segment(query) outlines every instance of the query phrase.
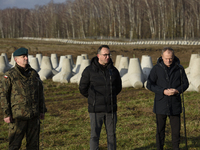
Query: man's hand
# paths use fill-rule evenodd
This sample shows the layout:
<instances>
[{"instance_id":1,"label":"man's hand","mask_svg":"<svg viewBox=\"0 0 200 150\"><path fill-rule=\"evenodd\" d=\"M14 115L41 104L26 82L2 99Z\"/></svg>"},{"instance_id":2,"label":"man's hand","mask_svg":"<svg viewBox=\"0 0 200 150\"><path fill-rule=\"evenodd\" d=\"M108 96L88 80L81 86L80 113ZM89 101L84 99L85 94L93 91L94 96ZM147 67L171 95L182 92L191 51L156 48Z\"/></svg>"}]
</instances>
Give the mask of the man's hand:
<instances>
[{"instance_id":1,"label":"man's hand","mask_svg":"<svg viewBox=\"0 0 200 150\"><path fill-rule=\"evenodd\" d=\"M164 89L164 94L168 96L171 96L179 93L178 90L174 89L166 89L165 91Z\"/></svg>"},{"instance_id":2,"label":"man's hand","mask_svg":"<svg viewBox=\"0 0 200 150\"><path fill-rule=\"evenodd\" d=\"M4 118L4 121L7 123L11 123L12 118L10 117L6 117L8 118Z\"/></svg>"},{"instance_id":3,"label":"man's hand","mask_svg":"<svg viewBox=\"0 0 200 150\"><path fill-rule=\"evenodd\" d=\"M42 113L40 113L40 119L44 120L45 115Z\"/></svg>"}]
</instances>

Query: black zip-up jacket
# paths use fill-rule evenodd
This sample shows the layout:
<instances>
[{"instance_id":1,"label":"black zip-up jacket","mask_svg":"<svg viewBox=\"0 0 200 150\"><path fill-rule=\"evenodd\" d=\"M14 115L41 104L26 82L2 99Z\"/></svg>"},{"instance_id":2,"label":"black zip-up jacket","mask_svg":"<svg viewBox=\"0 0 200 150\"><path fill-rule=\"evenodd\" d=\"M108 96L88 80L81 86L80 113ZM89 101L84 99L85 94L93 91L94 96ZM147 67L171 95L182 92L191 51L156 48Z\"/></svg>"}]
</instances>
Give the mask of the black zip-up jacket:
<instances>
[{"instance_id":1,"label":"black zip-up jacket","mask_svg":"<svg viewBox=\"0 0 200 150\"><path fill-rule=\"evenodd\" d=\"M102 67L98 62L98 57L94 57L91 61L91 65L90 65L84 69L86 70L83 71L79 86L80 93L84 96L88 98L88 111L91 113L99 113L103 112L110 113L112 112L112 105L111 98L113 101L113 112L117 112L117 96L120 92L122 88L121 78L119 72L113 65L111 58L106 68L102 68Z\"/></svg>"},{"instance_id":2,"label":"black zip-up jacket","mask_svg":"<svg viewBox=\"0 0 200 150\"><path fill-rule=\"evenodd\" d=\"M158 60L157 63L152 69L149 75L147 82L147 88L153 92L155 93L154 105L153 112L157 114L172 115L176 115L181 113L182 111L181 102L181 98L180 94L185 91L188 87L189 85L187 77L184 69L180 64L180 63L179 59L175 56L172 64L169 69L164 63L161 56ZM170 96L164 95L164 90L169 88L173 88L178 90L179 94L174 95Z\"/></svg>"}]
</instances>

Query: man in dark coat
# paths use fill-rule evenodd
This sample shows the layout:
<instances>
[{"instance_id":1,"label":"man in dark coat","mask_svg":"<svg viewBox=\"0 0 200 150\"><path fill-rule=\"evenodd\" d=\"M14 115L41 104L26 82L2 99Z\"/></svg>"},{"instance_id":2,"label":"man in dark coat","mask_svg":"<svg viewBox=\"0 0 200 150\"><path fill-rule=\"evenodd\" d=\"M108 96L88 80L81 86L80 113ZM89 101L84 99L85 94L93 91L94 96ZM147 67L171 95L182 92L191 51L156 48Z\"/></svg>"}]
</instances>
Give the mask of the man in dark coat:
<instances>
[{"instance_id":1,"label":"man in dark coat","mask_svg":"<svg viewBox=\"0 0 200 150\"><path fill-rule=\"evenodd\" d=\"M171 126L172 136L172 142L173 148L174 150L178 150L179 149L180 139L180 113L182 112L181 99L180 94L185 91L188 87L189 85L188 80L183 67L180 64L180 62L178 58L174 55L174 51L173 49L169 47L165 47L162 51L162 56L158 59L157 63L152 69L148 78L147 84L147 88L153 92L155 93L154 106L153 111L156 115L157 131L156 137L156 141L157 149L159 150L163 150L165 136L165 132L166 118L169 117Z\"/></svg>"},{"instance_id":2,"label":"man in dark coat","mask_svg":"<svg viewBox=\"0 0 200 150\"><path fill-rule=\"evenodd\" d=\"M91 63L87 68L83 71L79 86L80 93L84 96L88 98L88 109L90 117L91 131L90 146L90 150L95 150L99 149L99 140L102 124L104 123L106 128L107 136L108 150L116 150L116 139L115 134L117 119L117 113L116 115L117 107L117 96L120 92L122 88L121 78L117 69L113 65L112 59L110 57L110 50L107 45L103 45L98 48L98 53L96 57L92 58Z\"/></svg>"}]
</instances>

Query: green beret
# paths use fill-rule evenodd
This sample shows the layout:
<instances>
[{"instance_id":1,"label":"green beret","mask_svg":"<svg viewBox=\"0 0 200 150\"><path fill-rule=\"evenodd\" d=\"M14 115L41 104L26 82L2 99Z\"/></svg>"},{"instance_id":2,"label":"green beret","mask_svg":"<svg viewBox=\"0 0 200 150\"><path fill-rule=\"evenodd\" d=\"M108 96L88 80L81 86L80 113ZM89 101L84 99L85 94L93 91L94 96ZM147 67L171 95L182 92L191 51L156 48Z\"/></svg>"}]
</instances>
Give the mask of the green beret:
<instances>
[{"instance_id":1,"label":"green beret","mask_svg":"<svg viewBox=\"0 0 200 150\"><path fill-rule=\"evenodd\" d=\"M24 48L20 48L16 50L13 54L14 58L15 56L28 55L28 49Z\"/></svg>"}]
</instances>

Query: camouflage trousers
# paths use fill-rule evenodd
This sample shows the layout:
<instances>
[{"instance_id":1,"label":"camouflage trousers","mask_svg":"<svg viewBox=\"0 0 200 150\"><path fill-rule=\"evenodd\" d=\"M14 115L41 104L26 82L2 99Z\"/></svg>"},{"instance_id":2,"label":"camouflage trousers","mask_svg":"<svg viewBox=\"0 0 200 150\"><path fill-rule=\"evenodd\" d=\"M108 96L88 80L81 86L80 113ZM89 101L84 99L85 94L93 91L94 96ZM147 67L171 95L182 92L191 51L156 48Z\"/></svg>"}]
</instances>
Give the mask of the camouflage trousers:
<instances>
[{"instance_id":1,"label":"camouflage trousers","mask_svg":"<svg viewBox=\"0 0 200 150\"><path fill-rule=\"evenodd\" d=\"M12 122L14 123L9 123L9 150L19 150L19 149L21 146L22 141L25 135L26 135L26 149L29 150L39 150L39 142L40 124L40 119L39 121L38 117L36 117L29 120L22 120L16 119Z\"/></svg>"}]
</instances>

